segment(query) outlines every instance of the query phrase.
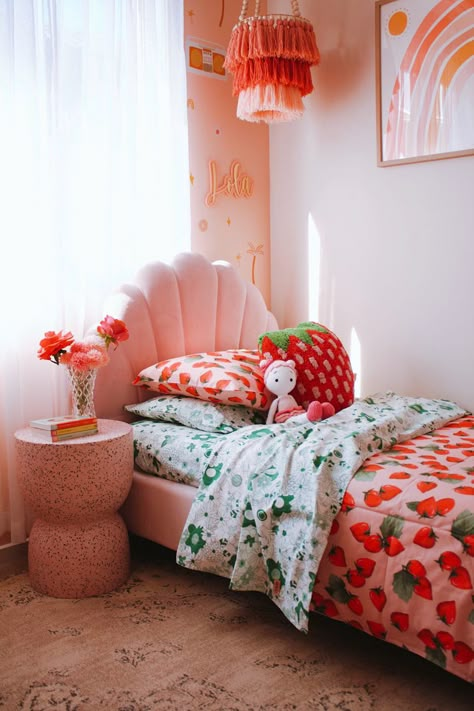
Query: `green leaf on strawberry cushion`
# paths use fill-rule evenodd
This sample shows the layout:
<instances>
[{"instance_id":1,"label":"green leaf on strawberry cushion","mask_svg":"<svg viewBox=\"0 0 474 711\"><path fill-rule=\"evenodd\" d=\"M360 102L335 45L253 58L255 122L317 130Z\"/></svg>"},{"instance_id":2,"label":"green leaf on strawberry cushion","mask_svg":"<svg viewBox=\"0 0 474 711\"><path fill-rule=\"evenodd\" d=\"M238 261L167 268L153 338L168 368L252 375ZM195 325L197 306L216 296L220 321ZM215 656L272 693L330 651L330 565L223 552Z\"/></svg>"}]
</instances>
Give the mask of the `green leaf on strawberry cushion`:
<instances>
[{"instance_id":1,"label":"green leaf on strawberry cushion","mask_svg":"<svg viewBox=\"0 0 474 711\"><path fill-rule=\"evenodd\" d=\"M306 323L301 323L295 328L288 328L280 331L270 332L259 337L259 347L260 347L263 339L268 336L275 346L285 351L288 349L290 337L298 338L309 345L313 345L313 341L308 331L318 331L324 333L328 332L326 328L318 324L310 322L304 322Z\"/></svg>"}]
</instances>

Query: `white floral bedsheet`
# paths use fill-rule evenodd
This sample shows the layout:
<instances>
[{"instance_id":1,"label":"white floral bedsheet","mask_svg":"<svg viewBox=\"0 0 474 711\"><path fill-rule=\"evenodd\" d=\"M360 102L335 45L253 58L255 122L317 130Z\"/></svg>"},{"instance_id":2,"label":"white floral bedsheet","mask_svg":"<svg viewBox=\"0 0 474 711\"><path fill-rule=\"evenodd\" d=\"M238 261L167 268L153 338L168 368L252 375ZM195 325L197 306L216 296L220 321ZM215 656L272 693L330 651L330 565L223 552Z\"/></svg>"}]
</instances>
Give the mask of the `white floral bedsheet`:
<instances>
[{"instance_id":1,"label":"white floral bedsheet","mask_svg":"<svg viewBox=\"0 0 474 711\"><path fill-rule=\"evenodd\" d=\"M173 481L198 487L205 471L209 460L213 454L216 447L226 436L225 434L204 432L181 425L146 420L133 423L134 437L134 454L135 464L145 472Z\"/></svg>"},{"instance_id":2,"label":"white floral bedsheet","mask_svg":"<svg viewBox=\"0 0 474 711\"><path fill-rule=\"evenodd\" d=\"M229 578L232 589L260 591L268 595L298 629L307 631L311 597L317 570L326 545L332 522L340 508L345 490L351 477L372 454L417 435L426 433L466 413L449 401L408 398L388 393L356 402L327 420L316 424L294 425L290 422L268 426L250 426L222 437L207 458L200 486L182 534L177 553L178 564Z\"/></svg>"}]
</instances>

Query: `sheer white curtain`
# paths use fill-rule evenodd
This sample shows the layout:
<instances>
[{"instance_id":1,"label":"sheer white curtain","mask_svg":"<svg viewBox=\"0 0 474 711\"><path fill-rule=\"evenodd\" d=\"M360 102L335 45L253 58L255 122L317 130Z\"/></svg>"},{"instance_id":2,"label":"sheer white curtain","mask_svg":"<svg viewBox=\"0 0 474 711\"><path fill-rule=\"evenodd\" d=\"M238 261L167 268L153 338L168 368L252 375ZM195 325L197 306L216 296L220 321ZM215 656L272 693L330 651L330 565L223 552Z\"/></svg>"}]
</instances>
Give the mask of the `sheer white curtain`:
<instances>
[{"instance_id":1,"label":"sheer white curtain","mask_svg":"<svg viewBox=\"0 0 474 711\"><path fill-rule=\"evenodd\" d=\"M16 481L13 432L32 418L67 412L67 389L62 368L36 359L37 344L45 331L64 328L80 338L89 325L103 317L101 305L106 294L121 282L131 279L139 266L152 259L167 259L190 246L189 215L189 184L182 0L0 0L0 281L0 545L24 541L27 529L22 501Z\"/></svg>"}]
</instances>

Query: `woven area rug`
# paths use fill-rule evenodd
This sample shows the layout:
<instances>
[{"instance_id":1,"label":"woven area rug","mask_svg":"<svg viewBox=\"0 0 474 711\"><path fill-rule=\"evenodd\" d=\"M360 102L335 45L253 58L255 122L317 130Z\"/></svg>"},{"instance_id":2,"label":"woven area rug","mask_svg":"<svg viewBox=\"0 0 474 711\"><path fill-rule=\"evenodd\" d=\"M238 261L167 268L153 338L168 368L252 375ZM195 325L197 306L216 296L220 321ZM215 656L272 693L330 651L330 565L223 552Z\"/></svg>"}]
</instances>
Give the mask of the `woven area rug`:
<instances>
[{"instance_id":1,"label":"woven area rug","mask_svg":"<svg viewBox=\"0 0 474 711\"><path fill-rule=\"evenodd\" d=\"M38 594L31 588L26 571L0 580L0 711L87 711L97 709L128 711L203 709L207 711L288 711L292 710L341 711L462 711L472 709L472 686L408 652L383 643L352 628L319 616L314 616L308 636L296 631L263 594L230 592L225 579L186 570L175 565L173 553L151 544L135 543L133 550L133 572L128 582L117 591L100 597L80 600L59 600Z\"/></svg>"}]
</instances>

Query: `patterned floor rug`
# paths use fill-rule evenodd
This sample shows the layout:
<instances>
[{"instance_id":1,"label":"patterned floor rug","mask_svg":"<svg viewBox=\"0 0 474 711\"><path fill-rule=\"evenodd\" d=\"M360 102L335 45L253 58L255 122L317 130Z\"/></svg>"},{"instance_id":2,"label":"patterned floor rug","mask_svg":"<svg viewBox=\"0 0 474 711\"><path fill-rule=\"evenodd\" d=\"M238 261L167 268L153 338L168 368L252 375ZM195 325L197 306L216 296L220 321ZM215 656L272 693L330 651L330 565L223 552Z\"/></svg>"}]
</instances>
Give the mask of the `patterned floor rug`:
<instances>
[{"instance_id":1,"label":"patterned floor rug","mask_svg":"<svg viewBox=\"0 0 474 711\"><path fill-rule=\"evenodd\" d=\"M315 615L308 636L296 631L263 594L229 592L227 580L178 568L172 553L152 544L135 544L133 550L133 572L128 582L118 590L100 597L77 600L60 600L40 595L31 588L26 571L8 576L0 582L0 711L54 711L147 711L153 709L169 711L203 709L207 711L334 711L466 711L472 708L473 686L402 649L395 648L340 623Z\"/></svg>"}]
</instances>

